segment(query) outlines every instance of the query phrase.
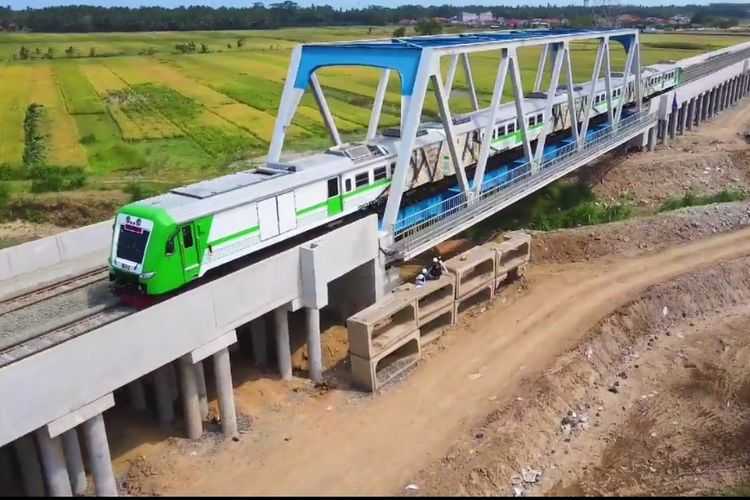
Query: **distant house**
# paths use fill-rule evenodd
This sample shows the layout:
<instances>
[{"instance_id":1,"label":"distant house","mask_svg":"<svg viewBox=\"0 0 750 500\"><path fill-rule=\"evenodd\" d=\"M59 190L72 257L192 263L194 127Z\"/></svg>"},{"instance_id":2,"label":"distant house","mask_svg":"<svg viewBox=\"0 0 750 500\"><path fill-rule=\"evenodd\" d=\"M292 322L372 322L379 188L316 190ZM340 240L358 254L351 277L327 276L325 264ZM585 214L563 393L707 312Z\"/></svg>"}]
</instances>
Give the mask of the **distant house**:
<instances>
[{"instance_id":1,"label":"distant house","mask_svg":"<svg viewBox=\"0 0 750 500\"><path fill-rule=\"evenodd\" d=\"M510 18L505 20L505 24L507 27L514 28L518 28L525 27L528 23L528 21L523 19L518 19Z\"/></svg>"},{"instance_id":2,"label":"distant house","mask_svg":"<svg viewBox=\"0 0 750 500\"><path fill-rule=\"evenodd\" d=\"M458 19L461 23L471 25L487 25L491 24L495 22L494 16L491 11L486 11L478 14L470 12L461 12L458 17Z\"/></svg>"},{"instance_id":3,"label":"distant house","mask_svg":"<svg viewBox=\"0 0 750 500\"><path fill-rule=\"evenodd\" d=\"M616 21L618 25L623 26L632 26L641 23L641 18L637 16L628 14L624 14L617 16Z\"/></svg>"},{"instance_id":4,"label":"distant house","mask_svg":"<svg viewBox=\"0 0 750 500\"><path fill-rule=\"evenodd\" d=\"M550 27L550 23L546 21L548 20L542 19L533 19L528 22L528 26L531 28L544 29L549 29Z\"/></svg>"},{"instance_id":5,"label":"distant house","mask_svg":"<svg viewBox=\"0 0 750 500\"><path fill-rule=\"evenodd\" d=\"M690 24L691 19L689 17L682 15L676 15L669 19L670 24L677 25L686 25Z\"/></svg>"},{"instance_id":6,"label":"distant house","mask_svg":"<svg viewBox=\"0 0 750 500\"><path fill-rule=\"evenodd\" d=\"M478 18L479 24L485 25L494 23L495 21L494 15L493 15L491 11L487 11L479 14Z\"/></svg>"},{"instance_id":7,"label":"distant house","mask_svg":"<svg viewBox=\"0 0 750 500\"><path fill-rule=\"evenodd\" d=\"M417 20L415 19L401 19L398 24L401 26L412 26L417 24Z\"/></svg>"}]
</instances>

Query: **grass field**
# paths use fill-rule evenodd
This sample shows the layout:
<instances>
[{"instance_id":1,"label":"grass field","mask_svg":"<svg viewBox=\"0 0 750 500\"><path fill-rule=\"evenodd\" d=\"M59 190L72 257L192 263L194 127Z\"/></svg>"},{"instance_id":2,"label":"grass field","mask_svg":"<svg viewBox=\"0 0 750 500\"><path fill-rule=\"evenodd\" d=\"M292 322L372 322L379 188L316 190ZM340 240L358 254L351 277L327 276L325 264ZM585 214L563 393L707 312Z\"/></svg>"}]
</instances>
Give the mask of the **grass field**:
<instances>
[{"instance_id":1,"label":"grass field","mask_svg":"<svg viewBox=\"0 0 750 500\"><path fill-rule=\"evenodd\" d=\"M271 139L277 109L286 75L290 50L299 42L366 39L390 36L393 28L348 27L344 28L299 28L270 31L182 32L110 34L25 34L0 33L0 169L23 167L25 113L32 102L45 106L40 127L45 137L46 161L49 165L84 167L93 186L122 186L140 178L175 184L216 175L232 161L264 155ZM368 67L322 69L319 76L340 131L348 137L365 133L380 73ZM716 36L642 34L642 64L684 58L747 40L736 36ZM287 149L298 150L326 147L328 138L312 95L306 95L288 132ZM473 54L471 61L481 103L489 103L498 62L497 53ZM573 47L574 78L579 81L589 80L596 47L590 43L575 43ZM389 126L398 124L400 111L399 81L394 73L389 83L382 124ZM538 49L524 49L520 52L524 87L532 87ZM451 105L457 113L470 108L463 72L458 71ZM190 41L207 46L208 53L180 54L175 46ZM613 51L613 72L622 70L624 52ZM430 95L425 104L425 116L437 116L436 103ZM23 45L31 51L31 60L19 60L16 56ZM505 95L512 95L508 84Z\"/></svg>"}]
</instances>

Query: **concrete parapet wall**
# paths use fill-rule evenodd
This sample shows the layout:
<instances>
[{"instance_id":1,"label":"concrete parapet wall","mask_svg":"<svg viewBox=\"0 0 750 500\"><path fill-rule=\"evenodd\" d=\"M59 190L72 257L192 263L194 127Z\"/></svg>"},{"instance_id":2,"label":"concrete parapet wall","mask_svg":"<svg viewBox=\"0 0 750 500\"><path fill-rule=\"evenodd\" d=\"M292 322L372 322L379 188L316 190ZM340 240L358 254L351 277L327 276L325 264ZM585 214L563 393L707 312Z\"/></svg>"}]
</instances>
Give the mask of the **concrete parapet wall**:
<instances>
[{"instance_id":1,"label":"concrete parapet wall","mask_svg":"<svg viewBox=\"0 0 750 500\"><path fill-rule=\"evenodd\" d=\"M77 259L85 255L99 252L105 255L111 243L112 219L103 222L57 234L0 250L0 282L15 278L19 276L42 268L54 266ZM102 260L102 265L106 265L106 260Z\"/></svg>"}]
</instances>

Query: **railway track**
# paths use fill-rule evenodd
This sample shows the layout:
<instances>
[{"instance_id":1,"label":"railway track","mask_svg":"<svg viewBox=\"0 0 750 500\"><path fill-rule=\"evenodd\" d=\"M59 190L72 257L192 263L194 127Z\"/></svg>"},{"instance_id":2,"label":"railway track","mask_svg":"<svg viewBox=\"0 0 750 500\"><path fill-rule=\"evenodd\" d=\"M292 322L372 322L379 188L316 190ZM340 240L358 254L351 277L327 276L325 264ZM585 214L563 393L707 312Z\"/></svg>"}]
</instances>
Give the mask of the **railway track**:
<instances>
[{"instance_id":1,"label":"railway track","mask_svg":"<svg viewBox=\"0 0 750 500\"><path fill-rule=\"evenodd\" d=\"M132 314L135 310L129 307L121 305L117 298L111 300L83 311L79 311L29 330L24 331L10 338L0 338L0 367L4 366L86 333Z\"/></svg>"},{"instance_id":2,"label":"railway track","mask_svg":"<svg viewBox=\"0 0 750 500\"><path fill-rule=\"evenodd\" d=\"M103 266L88 272L77 275L64 280L58 281L42 287L10 297L0 301L0 317L12 312L19 310L60 295L65 294L107 279L108 273L106 266Z\"/></svg>"}]
</instances>

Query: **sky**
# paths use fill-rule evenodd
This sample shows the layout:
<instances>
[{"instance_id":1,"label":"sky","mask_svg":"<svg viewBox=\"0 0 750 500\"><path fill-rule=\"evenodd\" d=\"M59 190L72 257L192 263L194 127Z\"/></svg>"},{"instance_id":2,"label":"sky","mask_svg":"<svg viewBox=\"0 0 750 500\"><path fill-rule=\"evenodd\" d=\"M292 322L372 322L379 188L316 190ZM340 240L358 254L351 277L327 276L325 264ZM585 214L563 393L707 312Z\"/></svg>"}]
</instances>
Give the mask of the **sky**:
<instances>
[{"instance_id":1,"label":"sky","mask_svg":"<svg viewBox=\"0 0 750 500\"><path fill-rule=\"evenodd\" d=\"M175 7L183 5L206 5L214 7L226 6L230 7L249 6L256 0L4 0L0 0L0 5L10 5L13 9L37 8L55 5L84 4L89 5L138 7L143 6L152 6ZM315 1L307 0L297 0L298 4L306 6L313 4L324 5L330 5L343 8L362 8L371 5L379 5L391 7L404 4L432 5L449 4L457 6L466 5L488 5L492 6L507 5L543 5L549 3L556 5L583 5L583 0L532 0L319 0ZM620 0L620 4L635 4L652 6L669 4L673 5L702 4L720 0ZM262 3L268 5L279 0L266 0ZM749 0L736 3L750 3Z\"/></svg>"}]
</instances>

